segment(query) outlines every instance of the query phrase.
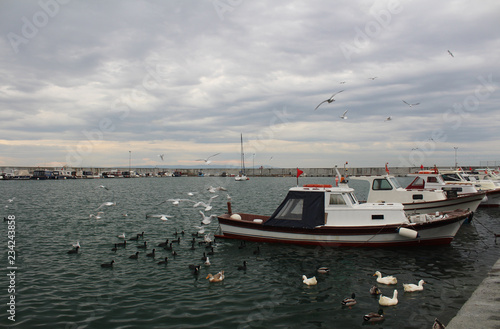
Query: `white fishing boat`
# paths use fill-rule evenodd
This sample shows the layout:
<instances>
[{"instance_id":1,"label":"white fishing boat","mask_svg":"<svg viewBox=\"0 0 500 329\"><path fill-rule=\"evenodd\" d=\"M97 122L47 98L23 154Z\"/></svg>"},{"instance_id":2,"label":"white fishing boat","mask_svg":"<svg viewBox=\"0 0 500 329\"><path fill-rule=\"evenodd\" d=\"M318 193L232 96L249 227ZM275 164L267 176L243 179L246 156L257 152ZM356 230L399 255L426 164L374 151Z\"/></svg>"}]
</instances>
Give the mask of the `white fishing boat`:
<instances>
[{"instance_id":1,"label":"white fishing boat","mask_svg":"<svg viewBox=\"0 0 500 329\"><path fill-rule=\"evenodd\" d=\"M463 222L472 215L471 211L457 210L432 214L406 214L401 203L359 203L352 188L345 184L338 186L312 184L289 189L288 195L271 216L232 212L231 203L228 201L228 213L218 216L220 233L215 236L219 238L238 239L251 241L330 246L415 246L449 244L452 240Z\"/></svg>"},{"instance_id":2,"label":"white fishing boat","mask_svg":"<svg viewBox=\"0 0 500 329\"><path fill-rule=\"evenodd\" d=\"M242 134L241 135L241 163L240 172L235 177L235 181L245 181L250 179L246 176L245 169L245 163L243 147L243 143Z\"/></svg>"},{"instance_id":3,"label":"white fishing boat","mask_svg":"<svg viewBox=\"0 0 500 329\"><path fill-rule=\"evenodd\" d=\"M352 176L348 179L366 182L369 185L368 190L368 194L366 202L373 203L385 203L390 202L402 203L406 212L411 213L433 213L437 211L446 211L458 209L470 210L474 213L486 194L482 192L478 192L458 195L447 191L433 189L415 188L403 188L396 177L388 174L383 176ZM414 182L420 178L417 177L412 183Z\"/></svg>"},{"instance_id":4,"label":"white fishing boat","mask_svg":"<svg viewBox=\"0 0 500 329\"><path fill-rule=\"evenodd\" d=\"M432 170L422 170L415 173L411 173L406 176L418 177L422 180L414 180L410 185L405 188L410 189L439 189L460 195L471 193L486 193L478 207L500 207L500 188L492 188L488 189L486 184L479 181L469 180L465 179L458 171L439 171L436 169Z\"/></svg>"}]
</instances>

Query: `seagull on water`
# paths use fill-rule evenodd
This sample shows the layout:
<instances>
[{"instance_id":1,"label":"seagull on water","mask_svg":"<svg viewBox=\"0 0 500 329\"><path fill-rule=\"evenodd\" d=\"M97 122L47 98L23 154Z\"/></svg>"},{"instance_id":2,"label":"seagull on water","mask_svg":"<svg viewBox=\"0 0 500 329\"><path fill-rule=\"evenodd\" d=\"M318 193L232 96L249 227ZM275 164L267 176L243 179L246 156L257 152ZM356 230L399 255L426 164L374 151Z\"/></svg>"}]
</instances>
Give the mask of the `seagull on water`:
<instances>
[{"instance_id":1,"label":"seagull on water","mask_svg":"<svg viewBox=\"0 0 500 329\"><path fill-rule=\"evenodd\" d=\"M171 215L159 214L154 214L152 215L148 215L145 217L150 217L159 218L163 221L167 221L170 218L175 217Z\"/></svg>"},{"instance_id":2,"label":"seagull on water","mask_svg":"<svg viewBox=\"0 0 500 329\"><path fill-rule=\"evenodd\" d=\"M221 153L217 153L215 154L214 154L210 156L205 159L198 159L195 161L204 161L206 165L210 164L212 162L209 159L220 154Z\"/></svg>"},{"instance_id":3,"label":"seagull on water","mask_svg":"<svg viewBox=\"0 0 500 329\"><path fill-rule=\"evenodd\" d=\"M340 118L345 120L346 119L347 119L346 113L349 111L347 109L340 117Z\"/></svg>"},{"instance_id":4,"label":"seagull on water","mask_svg":"<svg viewBox=\"0 0 500 329\"><path fill-rule=\"evenodd\" d=\"M315 110L324 103L327 102L327 103L331 103L335 101L334 96L335 96L340 93L344 91L345 90L342 90L338 92L333 94L329 99L325 100L318 105L317 106L314 110Z\"/></svg>"},{"instance_id":5,"label":"seagull on water","mask_svg":"<svg viewBox=\"0 0 500 329\"><path fill-rule=\"evenodd\" d=\"M123 239L125 239L125 233L123 233L119 235L116 237Z\"/></svg>"},{"instance_id":6,"label":"seagull on water","mask_svg":"<svg viewBox=\"0 0 500 329\"><path fill-rule=\"evenodd\" d=\"M453 53L449 50L448 51L449 55L452 57L454 57Z\"/></svg>"},{"instance_id":7,"label":"seagull on water","mask_svg":"<svg viewBox=\"0 0 500 329\"><path fill-rule=\"evenodd\" d=\"M412 107L420 104L421 103L416 103L412 104L408 103L404 100L402 101L410 107Z\"/></svg>"}]
</instances>

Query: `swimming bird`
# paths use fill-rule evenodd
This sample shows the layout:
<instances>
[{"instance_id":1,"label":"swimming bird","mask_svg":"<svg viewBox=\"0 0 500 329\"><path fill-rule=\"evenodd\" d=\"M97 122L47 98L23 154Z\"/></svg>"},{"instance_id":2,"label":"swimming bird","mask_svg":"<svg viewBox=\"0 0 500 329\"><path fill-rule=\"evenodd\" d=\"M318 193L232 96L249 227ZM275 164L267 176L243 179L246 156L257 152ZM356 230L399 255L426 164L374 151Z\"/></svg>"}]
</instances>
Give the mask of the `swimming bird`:
<instances>
[{"instance_id":1,"label":"swimming bird","mask_svg":"<svg viewBox=\"0 0 500 329\"><path fill-rule=\"evenodd\" d=\"M146 256L149 257L155 258L155 249L152 249L152 252L147 254Z\"/></svg>"},{"instance_id":2,"label":"swimming bird","mask_svg":"<svg viewBox=\"0 0 500 329\"><path fill-rule=\"evenodd\" d=\"M303 281L304 284L305 282L305 284L310 286L311 285L315 285L317 284L317 280L315 276L314 276L310 278L307 278L304 274L302 277Z\"/></svg>"},{"instance_id":3,"label":"swimming bird","mask_svg":"<svg viewBox=\"0 0 500 329\"><path fill-rule=\"evenodd\" d=\"M110 250L116 252L117 250L117 244L115 243L113 248Z\"/></svg>"},{"instance_id":4,"label":"swimming bird","mask_svg":"<svg viewBox=\"0 0 500 329\"><path fill-rule=\"evenodd\" d=\"M199 269L202 267L199 265L195 265L191 264L188 266L190 270L191 270L193 275L198 275L199 271Z\"/></svg>"},{"instance_id":5,"label":"swimming bird","mask_svg":"<svg viewBox=\"0 0 500 329\"><path fill-rule=\"evenodd\" d=\"M237 248L242 249L246 247L246 243L243 239L240 243L240 246Z\"/></svg>"},{"instance_id":6,"label":"swimming bird","mask_svg":"<svg viewBox=\"0 0 500 329\"><path fill-rule=\"evenodd\" d=\"M257 246L256 250L253 251L254 256L255 255L259 255L260 253L260 248L261 247Z\"/></svg>"},{"instance_id":7,"label":"swimming bird","mask_svg":"<svg viewBox=\"0 0 500 329\"><path fill-rule=\"evenodd\" d=\"M347 119L346 113L349 111L347 109L340 117L340 118L345 120L346 119Z\"/></svg>"},{"instance_id":8,"label":"swimming bird","mask_svg":"<svg viewBox=\"0 0 500 329\"><path fill-rule=\"evenodd\" d=\"M169 243L169 239L166 239L166 241L158 244L158 247L164 247L168 245Z\"/></svg>"},{"instance_id":9,"label":"swimming bird","mask_svg":"<svg viewBox=\"0 0 500 329\"><path fill-rule=\"evenodd\" d=\"M165 250L172 250L173 246L172 248L172 241L169 245L164 247Z\"/></svg>"},{"instance_id":10,"label":"swimming bird","mask_svg":"<svg viewBox=\"0 0 500 329\"><path fill-rule=\"evenodd\" d=\"M398 300L397 298L398 292L395 288L393 295L393 297L391 298L381 295L379 299L379 304L383 306L393 306L398 304Z\"/></svg>"},{"instance_id":11,"label":"swimming bird","mask_svg":"<svg viewBox=\"0 0 500 329\"><path fill-rule=\"evenodd\" d=\"M378 309L380 310L377 312L371 312L363 316L363 320L367 322L373 323L377 322L381 322L385 319L383 313L384 313L382 309Z\"/></svg>"},{"instance_id":12,"label":"swimming bird","mask_svg":"<svg viewBox=\"0 0 500 329\"><path fill-rule=\"evenodd\" d=\"M197 231L196 236L201 235L205 233L205 227L203 226L193 226L199 230Z\"/></svg>"},{"instance_id":13,"label":"swimming bird","mask_svg":"<svg viewBox=\"0 0 500 329\"><path fill-rule=\"evenodd\" d=\"M125 239L125 233L123 233L119 235L116 237L123 239Z\"/></svg>"},{"instance_id":14,"label":"swimming bird","mask_svg":"<svg viewBox=\"0 0 500 329\"><path fill-rule=\"evenodd\" d=\"M454 57L453 53L449 50L447 50L447 51L451 57Z\"/></svg>"},{"instance_id":15,"label":"swimming bird","mask_svg":"<svg viewBox=\"0 0 500 329\"><path fill-rule=\"evenodd\" d=\"M80 247L81 247L79 241L78 241L74 244L72 244L73 248Z\"/></svg>"},{"instance_id":16,"label":"swimming bird","mask_svg":"<svg viewBox=\"0 0 500 329\"><path fill-rule=\"evenodd\" d=\"M205 215L203 211L200 210L199 213L200 213L202 217L202 221L201 223L205 225L208 225L213 221L211 220L217 218L217 216L212 214L213 215L207 216Z\"/></svg>"},{"instance_id":17,"label":"swimming bird","mask_svg":"<svg viewBox=\"0 0 500 329\"><path fill-rule=\"evenodd\" d=\"M213 247L211 247L211 251L207 252L207 255L214 255L214 251Z\"/></svg>"},{"instance_id":18,"label":"swimming bird","mask_svg":"<svg viewBox=\"0 0 500 329\"><path fill-rule=\"evenodd\" d=\"M195 241L192 241L191 245L190 250L195 250L196 249L195 246Z\"/></svg>"},{"instance_id":19,"label":"swimming bird","mask_svg":"<svg viewBox=\"0 0 500 329\"><path fill-rule=\"evenodd\" d=\"M374 285L374 287L373 285L370 289L370 294L373 295L380 295L381 293L381 292L378 287Z\"/></svg>"},{"instance_id":20,"label":"swimming bird","mask_svg":"<svg viewBox=\"0 0 500 329\"><path fill-rule=\"evenodd\" d=\"M175 250L174 250L172 250L172 254L174 257L179 255L178 254Z\"/></svg>"},{"instance_id":21,"label":"swimming bird","mask_svg":"<svg viewBox=\"0 0 500 329\"><path fill-rule=\"evenodd\" d=\"M218 153L214 154L210 156L205 159L199 159L195 161L204 161L206 165L208 165L212 162L209 159L220 154L221 153Z\"/></svg>"},{"instance_id":22,"label":"swimming bird","mask_svg":"<svg viewBox=\"0 0 500 329\"><path fill-rule=\"evenodd\" d=\"M127 241L125 239L122 243L118 243L117 246L120 247L126 247L126 245Z\"/></svg>"},{"instance_id":23,"label":"swimming bird","mask_svg":"<svg viewBox=\"0 0 500 329\"><path fill-rule=\"evenodd\" d=\"M109 263L107 263L101 264L102 269L103 268L112 268L114 263L116 262L113 260Z\"/></svg>"},{"instance_id":24,"label":"swimming bird","mask_svg":"<svg viewBox=\"0 0 500 329\"><path fill-rule=\"evenodd\" d=\"M78 246L76 247L75 248L75 249L70 250L66 253L70 254L74 254L78 253L78 251L80 247Z\"/></svg>"},{"instance_id":25,"label":"swimming bird","mask_svg":"<svg viewBox=\"0 0 500 329\"><path fill-rule=\"evenodd\" d=\"M375 280L379 283L386 284L386 285L397 284L397 280L396 277L392 276L390 276L382 277L381 273L378 271L377 270L373 276L377 276L377 280Z\"/></svg>"},{"instance_id":26,"label":"swimming bird","mask_svg":"<svg viewBox=\"0 0 500 329\"><path fill-rule=\"evenodd\" d=\"M137 248L143 249L147 249L147 241L144 241L144 244L142 245L137 246Z\"/></svg>"},{"instance_id":27,"label":"swimming bird","mask_svg":"<svg viewBox=\"0 0 500 329\"><path fill-rule=\"evenodd\" d=\"M211 244L212 243L212 239L211 239L209 234L205 234L204 236L204 240L203 242L207 244Z\"/></svg>"},{"instance_id":28,"label":"swimming bird","mask_svg":"<svg viewBox=\"0 0 500 329\"><path fill-rule=\"evenodd\" d=\"M407 102L404 100L402 101L410 107L411 107L421 104L419 103L415 103L411 104Z\"/></svg>"},{"instance_id":29,"label":"swimming bird","mask_svg":"<svg viewBox=\"0 0 500 329\"><path fill-rule=\"evenodd\" d=\"M139 237L138 233L135 237L129 238L129 241L138 241Z\"/></svg>"},{"instance_id":30,"label":"swimming bird","mask_svg":"<svg viewBox=\"0 0 500 329\"><path fill-rule=\"evenodd\" d=\"M355 293L352 293L351 297L344 298L341 303L344 306L350 307L356 304L358 302L355 299Z\"/></svg>"},{"instance_id":31,"label":"swimming bird","mask_svg":"<svg viewBox=\"0 0 500 329\"><path fill-rule=\"evenodd\" d=\"M224 271L221 271L215 275L209 274L207 275L206 279L210 280L208 281L211 282L219 282L223 281L225 277L224 275Z\"/></svg>"},{"instance_id":32,"label":"swimming bird","mask_svg":"<svg viewBox=\"0 0 500 329\"><path fill-rule=\"evenodd\" d=\"M210 257L207 257L204 263L205 266L210 266L211 264L209 258Z\"/></svg>"},{"instance_id":33,"label":"swimming bird","mask_svg":"<svg viewBox=\"0 0 500 329\"><path fill-rule=\"evenodd\" d=\"M137 252L133 255L129 256L130 259L138 259L139 252Z\"/></svg>"},{"instance_id":34,"label":"swimming bird","mask_svg":"<svg viewBox=\"0 0 500 329\"><path fill-rule=\"evenodd\" d=\"M143 238L144 238L144 232L145 234L144 230L142 233L136 234L139 236Z\"/></svg>"},{"instance_id":35,"label":"swimming bird","mask_svg":"<svg viewBox=\"0 0 500 329\"><path fill-rule=\"evenodd\" d=\"M443 325L436 317L435 320L433 324L432 329L445 329L444 323Z\"/></svg>"},{"instance_id":36,"label":"swimming bird","mask_svg":"<svg viewBox=\"0 0 500 329\"><path fill-rule=\"evenodd\" d=\"M237 269L237 270L241 270L246 271L247 269L247 262L245 261L243 261L243 265L242 266L238 266Z\"/></svg>"},{"instance_id":37,"label":"swimming bird","mask_svg":"<svg viewBox=\"0 0 500 329\"><path fill-rule=\"evenodd\" d=\"M207 257L206 253L204 252L203 251L203 256L201 258L202 261L206 261Z\"/></svg>"},{"instance_id":38,"label":"swimming bird","mask_svg":"<svg viewBox=\"0 0 500 329\"><path fill-rule=\"evenodd\" d=\"M340 93L344 91L345 90L342 90L338 92L333 94L329 99L325 100L319 104L317 106L314 110L318 110L316 109L324 103L327 102L327 103L331 103L335 101L334 96L335 96Z\"/></svg>"},{"instance_id":39,"label":"swimming bird","mask_svg":"<svg viewBox=\"0 0 500 329\"><path fill-rule=\"evenodd\" d=\"M423 280L421 280L417 283L419 284L404 284L403 282L404 291L407 292L422 291L423 289L423 284L427 283Z\"/></svg>"},{"instance_id":40,"label":"swimming bird","mask_svg":"<svg viewBox=\"0 0 500 329\"><path fill-rule=\"evenodd\" d=\"M149 215L145 216L148 218L149 217L159 218L164 221L166 221L170 218L174 217L173 215L159 214L151 214L153 215Z\"/></svg>"},{"instance_id":41,"label":"swimming bird","mask_svg":"<svg viewBox=\"0 0 500 329\"><path fill-rule=\"evenodd\" d=\"M321 267L317 269L317 272L321 274L326 274L330 272L328 271L330 271L328 267Z\"/></svg>"},{"instance_id":42,"label":"swimming bird","mask_svg":"<svg viewBox=\"0 0 500 329\"><path fill-rule=\"evenodd\" d=\"M168 257L165 257L163 261L158 262L158 265L167 264L168 262Z\"/></svg>"}]
</instances>

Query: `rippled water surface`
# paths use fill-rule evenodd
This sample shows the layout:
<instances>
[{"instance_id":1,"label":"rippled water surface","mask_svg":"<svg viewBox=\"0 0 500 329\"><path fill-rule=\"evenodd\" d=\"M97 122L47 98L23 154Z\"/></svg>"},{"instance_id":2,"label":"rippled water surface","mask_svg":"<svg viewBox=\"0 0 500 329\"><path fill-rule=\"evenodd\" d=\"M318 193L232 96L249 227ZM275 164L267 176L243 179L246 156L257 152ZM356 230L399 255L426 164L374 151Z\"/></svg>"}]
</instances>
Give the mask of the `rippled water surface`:
<instances>
[{"instance_id":1,"label":"rippled water surface","mask_svg":"<svg viewBox=\"0 0 500 329\"><path fill-rule=\"evenodd\" d=\"M384 308L386 320L375 328L430 328L436 316L445 324L452 318L482 280L499 256L500 242L496 246L493 232L500 232L499 209L478 209L473 223L463 225L451 245L439 247L374 249L362 248L329 248L249 243L242 249L239 241L218 241L210 258L211 266L203 266L202 253L210 251L196 242L194 250L190 250L192 235L201 221L200 208L193 208L193 203L183 202L178 206L162 202L170 198L188 198L198 201L205 201L217 194L207 215L225 213L228 193L232 198L233 211L270 215L287 193L287 189L296 183L295 178L254 178L245 182L236 182L231 178L199 177L157 178L45 181L0 181L2 216L16 215L16 326L20 328L333 328L357 328L363 325L362 314L379 310L378 301L368 293L375 280L373 273L378 269L385 275L395 275L398 279L399 305ZM144 241L130 241L125 248L112 251L114 244L123 241L116 236L123 233L130 237L144 231L144 240L151 246L145 251L141 250L138 260L128 259ZM179 244L173 244L176 256L156 245L182 231L186 231ZM8 281L4 274L1 326L12 325L7 319ZM421 278L428 282L422 292L404 294L402 283L417 283ZM4 222L0 241L3 252L2 269L7 267L7 223ZM226 279L219 283L209 283L205 276L225 270ZM358 303L351 308L343 308L340 301L354 292ZM305 286L300 278L303 274L317 276L318 286ZM300 183L329 183L330 178L304 178ZM112 206L102 206L102 219L90 218L104 202L117 202ZM206 191L208 186L225 186L229 191L213 194ZM75 255L66 253L77 240L81 243L81 251ZM175 216L166 221L153 217L146 218L146 214L165 214ZM314 273L318 266L329 266L331 273L324 275ZM202 265L200 272L196 277L188 268L189 264ZM392 295L394 287L379 285L384 295ZM219 226L215 219L206 229L213 234ZM113 269L101 268L100 264L115 260ZM236 269L244 260L249 264L245 272ZM155 260L146 256L154 246L157 250ZM167 265L156 264L166 256L170 259ZM198 192L189 197L186 192ZM260 254L253 253L260 246Z\"/></svg>"}]
</instances>

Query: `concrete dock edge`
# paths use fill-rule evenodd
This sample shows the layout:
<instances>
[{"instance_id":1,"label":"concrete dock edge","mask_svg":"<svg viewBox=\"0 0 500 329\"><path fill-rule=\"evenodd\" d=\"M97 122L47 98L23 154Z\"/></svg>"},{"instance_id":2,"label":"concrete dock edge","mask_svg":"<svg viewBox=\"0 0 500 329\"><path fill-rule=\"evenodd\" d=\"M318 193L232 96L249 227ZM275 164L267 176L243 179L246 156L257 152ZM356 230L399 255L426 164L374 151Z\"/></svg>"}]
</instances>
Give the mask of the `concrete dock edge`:
<instances>
[{"instance_id":1,"label":"concrete dock edge","mask_svg":"<svg viewBox=\"0 0 500 329\"><path fill-rule=\"evenodd\" d=\"M454 318L449 323L446 327L448 329L494 328L500 329L500 258L493 266L486 277L476 289L472 295L462 307Z\"/></svg>"}]
</instances>

